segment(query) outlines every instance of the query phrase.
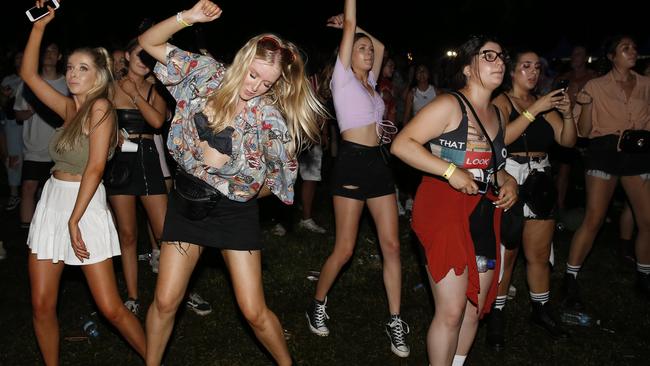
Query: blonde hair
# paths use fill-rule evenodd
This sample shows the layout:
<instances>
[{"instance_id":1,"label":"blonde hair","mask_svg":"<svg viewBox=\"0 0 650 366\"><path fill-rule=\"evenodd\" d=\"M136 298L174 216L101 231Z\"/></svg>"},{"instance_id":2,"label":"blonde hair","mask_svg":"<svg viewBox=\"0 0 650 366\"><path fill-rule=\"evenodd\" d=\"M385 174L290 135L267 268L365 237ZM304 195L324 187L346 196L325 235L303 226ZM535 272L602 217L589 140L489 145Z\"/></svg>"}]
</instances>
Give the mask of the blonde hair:
<instances>
[{"instance_id":1,"label":"blonde hair","mask_svg":"<svg viewBox=\"0 0 650 366\"><path fill-rule=\"evenodd\" d=\"M72 150L80 144L82 138L92 132L92 130L111 117L115 117L115 110L108 96L112 93L113 78L111 70L112 65L111 58L106 49L99 47L97 48L83 48L75 50L72 54L77 53L82 53L88 55L93 62L96 69L96 79L94 85L89 91L85 101L63 131L56 145L56 151L60 153ZM98 99L105 99L109 101L110 107L95 126L88 126L91 111L94 104ZM117 144L117 134L114 130L110 151L114 149Z\"/></svg>"},{"instance_id":2,"label":"blonde hair","mask_svg":"<svg viewBox=\"0 0 650 366\"><path fill-rule=\"evenodd\" d=\"M292 43L284 40L272 34L261 34L249 40L236 54L232 64L225 73L219 89L208 98L204 112L210 123L210 127L217 133L231 125L236 115L236 108L242 83L248 72L249 67L255 58L280 66L281 74L279 78L264 95L268 99L270 104L277 105L285 120L290 135L292 139L288 151L290 155L295 155L301 150L310 146L312 142L319 142L320 134L319 118L327 115L326 110L317 97L306 77L304 63L296 46Z\"/></svg>"}]
</instances>

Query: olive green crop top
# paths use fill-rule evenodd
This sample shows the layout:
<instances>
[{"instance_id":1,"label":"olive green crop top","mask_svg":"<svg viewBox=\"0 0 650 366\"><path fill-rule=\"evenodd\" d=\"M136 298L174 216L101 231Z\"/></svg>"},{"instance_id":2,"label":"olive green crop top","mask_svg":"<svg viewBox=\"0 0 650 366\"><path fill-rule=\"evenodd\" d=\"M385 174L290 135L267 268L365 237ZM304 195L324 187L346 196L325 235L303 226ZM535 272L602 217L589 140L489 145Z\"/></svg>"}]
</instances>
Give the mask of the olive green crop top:
<instances>
[{"instance_id":1,"label":"olive green crop top","mask_svg":"<svg viewBox=\"0 0 650 366\"><path fill-rule=\"evenodd\" d=\"M88 136L84 135L80 141L80 145L73 150L60 153L56 151L56 146L64 128L57 128L53 136L50 141L49 148L49 153L52 159L55 163L50 172L59 171L73 174L82 175L87 165L89 154L89 141Z\"/></svg>"}]
</instances>

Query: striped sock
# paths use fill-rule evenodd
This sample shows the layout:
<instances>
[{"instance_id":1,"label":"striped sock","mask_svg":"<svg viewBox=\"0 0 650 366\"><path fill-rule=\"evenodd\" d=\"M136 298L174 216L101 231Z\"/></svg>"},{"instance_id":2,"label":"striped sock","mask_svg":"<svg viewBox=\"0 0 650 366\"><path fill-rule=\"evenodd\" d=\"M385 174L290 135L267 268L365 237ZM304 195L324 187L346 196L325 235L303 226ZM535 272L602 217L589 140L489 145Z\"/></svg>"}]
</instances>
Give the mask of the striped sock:
<instances>
[{"instance_id":1,"label":"striped sock","mask_svg":"<svg viewBox=\"0 0 650 366\"><path fill-rule=\"evenodd\" d=\"M494 308L501 310L505 307L507 298L507 295L502 295L504 296L497 296L494 304Z\"/></svg>"},{"instance_id":2,"label":"striped sock","mask_svg":"<svg viewBox=\"0 0 650 366\"><path fill-rule=\"evenodd\" d=\"M636 263L637 271L646 275L649 275L650 273L650 264L642 264L638 262Z\"/></svg>"},{"instance_id":3,"label":"striped sock","mask_svg":"<svg viewBox=\"0 0 650 366\"><path fill-rule=\"evenodd\" d=\"M550 300L550 293L551 292L547 291L542 293L537 293L529 292L530 297L531 301L540 303L543 305Z\"/></svg>"},{"instance_id":4,"label":"striped sock","mask_svg":"<svg viewBox=\"0 0 650 366\"><path fill-rule=\"evenodd\" d=\"M580 271L581 267L581 265L577 265L575 266L567 263L566 266L566 273L570 274L574 276L574 278L577 278L578 272Z\"/></svg>"}]
</instances>

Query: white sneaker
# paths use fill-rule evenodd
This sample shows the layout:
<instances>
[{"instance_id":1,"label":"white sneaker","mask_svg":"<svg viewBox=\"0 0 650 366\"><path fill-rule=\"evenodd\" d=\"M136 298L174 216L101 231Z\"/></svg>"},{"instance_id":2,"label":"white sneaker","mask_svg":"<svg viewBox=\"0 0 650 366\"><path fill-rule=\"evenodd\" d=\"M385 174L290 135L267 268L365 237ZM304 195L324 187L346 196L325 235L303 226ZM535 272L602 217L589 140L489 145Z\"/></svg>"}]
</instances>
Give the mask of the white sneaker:
<instances>
[{"instance_id":1,"label":"white sneaker","mask_svg":"<svg viewBox=\"0 0 650 366\"><path fill-rule=\"evenodd\" d=\"M303 220L300 220L299 225L299 227L315 233L322 234L326 233L326 229L316 224L314 220L311 218Z\"/></svg>"},{"instance_id":2,"label":"white sneaker","mask_svg":"<svg viewBox=\"0 0 650 366\"><path fill-rule=\"evenodd\" d=\"M0 260L2 260L6 258L7 254L2 241L0 241Z\"/></svg>"},{"instance_id":3,"label":"white sneaker","mask_svg":"<svg viewBox=\"0 0 650 366\"><path fill-rule=\"evenodd\" d=\"M158 274L160 255L160 249L153 249L151 255L151 259L150 257L149 262L152 268L152 272Z\"/></svg>"},{"instance_id":4,"label":"white sneaker","mask_svg":"<svg viewBox=\"0 0 650 366\"><path fill-rule=\"evenodd\" d=\"M398 215L400 216L404 216L406 214L406 210L405 209L399 200L397 200L398 211Z\"/></svg>"},{"instance_id":5,"label":"white sneaker","mask_svg":"<svg viewBox=\"0 0 650 366\"><path fill-rule=\"evenodd\" d=\"M139 312L140 307L140 303L138 299L128 298L124 303L125 307L135 315L137 316Z\"/></svg>"},{"instance_id":6,"label":"white sneaker","mask_svg":"<svg viewBox=\"0 0 650 366\"><path fill-rule=\"evenodd\" d=\"M286 230L283 226L282 224L278 223L272 228L271 233L276 236L282 237L286 235Z\"/></svg>"},{"instance_id":7,"label":"white sneaker","mask_svg":"<svg viewBox=\"0 0 650 366\"><path fill-rule=\"evenodd\" d=\"M205 300L197 293L193 292L188 297L186 302L186 306L200 316L204 316L209 314L212 312L212 308L209 302Z\"/></svg>"}]
</instances>

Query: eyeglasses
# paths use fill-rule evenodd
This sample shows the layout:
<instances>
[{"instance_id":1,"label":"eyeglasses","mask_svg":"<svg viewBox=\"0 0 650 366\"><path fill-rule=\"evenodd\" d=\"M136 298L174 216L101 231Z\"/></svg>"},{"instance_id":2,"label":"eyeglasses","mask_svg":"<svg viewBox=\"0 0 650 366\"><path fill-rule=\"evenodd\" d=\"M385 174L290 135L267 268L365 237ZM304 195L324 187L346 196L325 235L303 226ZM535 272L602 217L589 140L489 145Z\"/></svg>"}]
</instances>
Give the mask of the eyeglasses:
<instances>
[{"instance_id":1,"label":"eyeglasses","mask_svg":"<svg viewBox=\"0 0 650 366\"><path fill-rule=\"evenodd\" d=\"M286 47L281 45L276 38L269 36L264 36L257 43L258 47L262 47L264 49L272 52L276 52L280 51L282 53L282 57L290 64L291 64L295 61L296 57L292 50Z\"/></svg>"},{"instance_id":2,"label":"eyeglasses","mask_svg":"<svg viewBox=\"0 0 650 366\"><path fill-rule=\"evenodd\" d=\"M484 50L476 54L480 56L478 57L483 57L486 61L491 62L495 62L497 58L500 58L503 62L507 62L509 60L509 56L504 52L499 52L492 50Z\"/></svg>"}]
</instances>

